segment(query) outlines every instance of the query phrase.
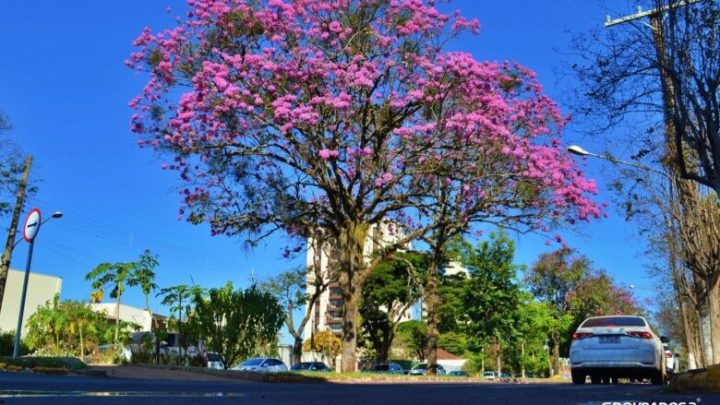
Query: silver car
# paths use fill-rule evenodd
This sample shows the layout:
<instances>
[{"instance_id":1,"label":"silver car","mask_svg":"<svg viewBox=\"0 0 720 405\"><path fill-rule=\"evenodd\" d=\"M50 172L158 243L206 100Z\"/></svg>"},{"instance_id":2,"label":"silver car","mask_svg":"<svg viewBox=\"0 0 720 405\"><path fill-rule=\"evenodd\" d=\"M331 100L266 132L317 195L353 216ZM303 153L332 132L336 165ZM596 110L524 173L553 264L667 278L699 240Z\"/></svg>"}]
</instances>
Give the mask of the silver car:
<instances>
[{"instance_id":1,"label":"silver car","mask_svg":"<svg viewBox=\"0 0 720 405\"><path fill-rule=\"evenodd\" d=\"M242 371L264 373L268 373L287 372L288 370L287 366L282 361L271 358L251 358L246 360L239 365L233 368L233 370Z\"/></svg>"},{"instance_id":2,"label":"silver car","mask_svg":"<svg viewBox=\"0 0 720 405\"><path fill-rule=\"evenodd\" d=\"M638 316L617 315L611 316L592 317L585 320L573 335L570 350L570 362L572 381L576 384L583 384L589 375L593 384L616 382L618 378L640 379L649 378L653 384L663 384L666 374L666 366L664 349L659 337L654 333L645 319Z\"/></svg>"}]
</instances>

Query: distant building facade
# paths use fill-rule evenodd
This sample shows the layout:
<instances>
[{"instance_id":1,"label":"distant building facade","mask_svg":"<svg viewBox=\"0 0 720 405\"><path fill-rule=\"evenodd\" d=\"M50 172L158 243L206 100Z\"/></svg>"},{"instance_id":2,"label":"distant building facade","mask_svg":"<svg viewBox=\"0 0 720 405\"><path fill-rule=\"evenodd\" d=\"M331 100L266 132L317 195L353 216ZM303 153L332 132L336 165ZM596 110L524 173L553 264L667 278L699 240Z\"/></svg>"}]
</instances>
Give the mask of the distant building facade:
<instances>
[{"instance_id":1,"label":"distant building facade","mask_svg":"<svg viewBox=\"0 0 720 405\"><path fill-rule=\"evenodd\" d=\"M139 308L123 304L120 304L119 317L120 321L133 323L138 325L140 327L139 331L151 331L154 329L153 320L155 318L155 325L163 324L167 322L167 317L157 314L152 314L146 309ZM114 322L116 318L116 303L91 303L90 306L93 311L98 312L104 312L108 320Z\"/></svg>"},{"instance_id":2,"label":"distant building facade","mask_svg":"<svg viewBox=\"0 0 720 405\"><path fill-rule=\"evenodd\" d=\"M22 335L26 335L28 319L36 312L38 307L44 306L48 301L52 302L56 294L60 295L62 287L62 278L55 276L42 274L31 272L28 280L27 291L23 315L23 322ZM24 275L24 271L9 269L8 275L0 313L0 331L6 332L16 330L17 326Z\"/></svg>"}]
</instances>

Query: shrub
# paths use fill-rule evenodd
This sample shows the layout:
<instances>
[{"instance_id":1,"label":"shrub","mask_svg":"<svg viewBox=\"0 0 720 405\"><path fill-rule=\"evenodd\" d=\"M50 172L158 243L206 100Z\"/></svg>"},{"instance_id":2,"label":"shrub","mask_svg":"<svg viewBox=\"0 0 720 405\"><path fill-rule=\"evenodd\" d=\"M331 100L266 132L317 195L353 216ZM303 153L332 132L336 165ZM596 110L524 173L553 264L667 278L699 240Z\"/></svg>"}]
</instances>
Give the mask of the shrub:
<instances>
[{"instance_id":1,"label":"shrub","mask_svg":"<svg viewBox=\"0 0 720 405\"><path fill-rule=\"evenodd\" d=\"M14 348L15 335L15 331L10 331L6 332L0 331L0 356L12 356ZM25 355L29 353L29 349L27 345L21 339L20 351L20 355Z\"/></svg>"}]
</instances>

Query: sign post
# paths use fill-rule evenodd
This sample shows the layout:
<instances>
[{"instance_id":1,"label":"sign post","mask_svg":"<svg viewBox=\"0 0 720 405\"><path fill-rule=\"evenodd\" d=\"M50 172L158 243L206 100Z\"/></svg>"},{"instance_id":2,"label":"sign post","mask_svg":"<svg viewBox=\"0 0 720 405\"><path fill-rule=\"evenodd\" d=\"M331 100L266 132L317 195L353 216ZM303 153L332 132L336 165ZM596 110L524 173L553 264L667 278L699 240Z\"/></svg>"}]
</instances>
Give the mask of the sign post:
<instances>
[{"instance_id":1,"label":"sign post","mask_svg":"<svg viewBox=\"0 0 720 405\"><path fill-rule=\"evenodd\" d=\"M23 239L29 243L29 249L22 290L17 326L13 352L13 359L17 358L19 355L20 344L23 316L30 270L34 245L34 240L39 230L41 223L41 213L39 209L36 208L31 210L25 221L23 231Z\"/></svg>"}]
</instances>

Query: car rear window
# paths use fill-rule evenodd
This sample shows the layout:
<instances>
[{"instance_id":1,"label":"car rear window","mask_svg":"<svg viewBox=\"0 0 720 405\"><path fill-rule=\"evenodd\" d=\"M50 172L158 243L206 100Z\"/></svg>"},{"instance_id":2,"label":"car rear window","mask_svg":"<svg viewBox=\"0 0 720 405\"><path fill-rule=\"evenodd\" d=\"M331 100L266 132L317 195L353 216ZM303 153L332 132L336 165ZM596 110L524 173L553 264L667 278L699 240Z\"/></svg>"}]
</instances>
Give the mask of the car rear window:
<instances>
[{"instance_id":1,"label":"car rear window","mask_svg":"<svg viewBox=\"0 0 720 405\"><path fill-rule=\"evenodd\" d=\"M617 317L613 317L593 318L588 319L583 323L581 327L585 328L590 327L599 327L622 326L626 327L631 326L643 327L647 326L645 322L642 318L636 317L622 316Z\"/></svg>"}]
</instances>

